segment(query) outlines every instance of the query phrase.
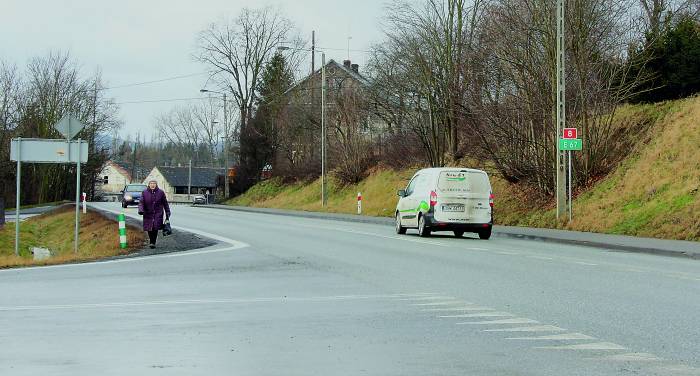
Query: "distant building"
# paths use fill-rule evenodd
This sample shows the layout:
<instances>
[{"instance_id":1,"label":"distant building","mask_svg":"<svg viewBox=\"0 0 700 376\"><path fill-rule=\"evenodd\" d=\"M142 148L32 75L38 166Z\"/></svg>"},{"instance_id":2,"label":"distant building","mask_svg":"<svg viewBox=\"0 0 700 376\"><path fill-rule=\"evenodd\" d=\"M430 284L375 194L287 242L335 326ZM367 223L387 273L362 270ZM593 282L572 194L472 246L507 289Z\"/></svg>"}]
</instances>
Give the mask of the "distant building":
<instances>
[{"instance_id":1,"label":"distant building","mask_svg":"<svg viewBox=\"0 0 700 376\"><path fill-rule=\"evenodd\" d=\"M275 123L277 131L284 140L279 147L269 171L262 170L263 178L272 174L282 174L291 171L298 171L319 164L320 156L320 122L322 73L320 68L291 86L285 93L285 104L279 121ZM364 137L381 145L381 138L389 127L383 117L379 116L377 107L369 93L371 82L360 72L358 64L353 64L349 59L339 63L332 59L325 64L326 84L325 100L326 104L326 127L330 134L329 140L334 137L334 129L348 127L356 127L361 129L349 133L359 133ZM375 153L375 150L366 150L367 154Z\"/></svg>"},{"instance_id":2,"label":"distant building","mask_svg":"<svg viewBox=\"0 0 700 376\"><path fill-rule=\"evenodd\" d=\"M138 168L134 169L131 164L109 160L105 164L97 179L95 186L96 196L101 196L103 200L110 201L119 201L122 193L121 192L126 184L135 183L141 183L142 178L146 176L148 172L142 168Z\"/></svg>"},{"instance_id":3,"label":"distant building","mask_svg":"<svg viewBox=\"0 0 700 376\"><path fill-rule=\"evenodd\" d=\"M178 202L190 202L192 198L188 199L188 186L191 186L190 194L208 194L215 195L219 194L219 187L223 179L223 170L218 168L196 167L191 167L191 181L189 178L189 167L174 167L158 166L153 168L142 182L147 183L151 180L156 180L159 186L165 193L169 201Z\"/></svg>"}]
</instances>

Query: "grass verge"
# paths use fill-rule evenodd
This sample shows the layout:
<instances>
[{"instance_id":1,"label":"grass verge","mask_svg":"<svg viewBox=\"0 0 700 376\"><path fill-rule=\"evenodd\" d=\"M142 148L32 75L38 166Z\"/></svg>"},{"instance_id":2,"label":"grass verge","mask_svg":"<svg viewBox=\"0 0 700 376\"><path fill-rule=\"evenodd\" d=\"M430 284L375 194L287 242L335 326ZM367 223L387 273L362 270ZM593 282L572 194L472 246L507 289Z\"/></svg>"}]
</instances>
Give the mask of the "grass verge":
<instances>
[{"instance_id":1,"label":"grass verge","mask_svg":"<svg viewBox=\"0 0 700 376\"><path fill-rule=\"evenodd\" d=\"M107 257L131 253L136 249L141 247L145 239L141 229L130 227L127 231L129 248L123 250L119 248L118 227L117 222L106 218L100 214L90 210L85 214L81 214L81 219L79 252L74 254L74 207L66 206L38 216L32 217L20 223L20 256L14 256L15 232L15 223L7 223L0 231L0 268L58 264L70 262L95 260ZM46 260L34 261L30 251L32 247L41 247L50 249L53 256Z\"/></svg>"}]
</instances>

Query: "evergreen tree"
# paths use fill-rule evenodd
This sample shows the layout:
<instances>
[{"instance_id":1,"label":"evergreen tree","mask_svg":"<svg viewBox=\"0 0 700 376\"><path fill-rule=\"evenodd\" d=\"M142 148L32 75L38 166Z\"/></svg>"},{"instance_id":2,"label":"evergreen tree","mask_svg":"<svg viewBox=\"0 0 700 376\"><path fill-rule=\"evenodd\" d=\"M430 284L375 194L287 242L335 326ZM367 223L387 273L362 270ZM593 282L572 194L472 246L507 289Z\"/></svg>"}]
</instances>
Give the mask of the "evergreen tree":
<instances>
[{"instance_id":1,"label":"evergreen tree","mask_svg":"<svg viewBox=\"0 0 700 376\"><path fill-rule=\"evenodd\" d=\"M251 121L241 133L241 163L236 180L235 188L239 193L244 191L260 180L262 171L265 166L273 163L278 143L276 121L284 104L285 93L291 86L293 82L293 75L283 55L277 52L267 64L262 74L262 78L258 89L259 95L255 102L255 113Z\"/></svg>"},{"instance_id":2,"label":"evergreen tree","mask_svg":"<svg viewBox=\"0 0 700 376\"><path fill-rule=\"evenodd\" d=\"M643 58L650 60L644 68L651 78L642 89L640 94L633 100L637 102L656 102L665 100L682 98L690 96L700 91L700 25L697 20L689 16L684 16L676 23L672 25L667 25L658 37L648 36L646 47L635 53L632 58L636 59Z\"/></svg>"}]
</instances>

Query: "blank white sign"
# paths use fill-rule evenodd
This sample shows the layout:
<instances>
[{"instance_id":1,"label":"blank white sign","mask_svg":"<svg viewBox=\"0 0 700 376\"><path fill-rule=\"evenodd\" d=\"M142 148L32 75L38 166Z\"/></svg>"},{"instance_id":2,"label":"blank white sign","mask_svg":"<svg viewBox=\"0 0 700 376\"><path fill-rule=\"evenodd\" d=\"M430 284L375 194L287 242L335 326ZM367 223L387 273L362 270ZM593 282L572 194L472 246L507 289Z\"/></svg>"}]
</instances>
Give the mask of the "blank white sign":
<instances>
[{"instance_id":1,"label":"blank white sign","mask_svg":"<svg viewBox=\"0 0 700 376\"><path fill-rule=\"evenodd\" d=\"M15 161L20 160L20 162L39 163L77 163L79 151L80 153L80 162L85 164L88 160L88 145L87 141L81 141L80 144L76 141L70 141L58 139L20 139L12 139L11 143L10 160ZM18 157L18 148L22 152Z\"/></svg>"}]
</instances>

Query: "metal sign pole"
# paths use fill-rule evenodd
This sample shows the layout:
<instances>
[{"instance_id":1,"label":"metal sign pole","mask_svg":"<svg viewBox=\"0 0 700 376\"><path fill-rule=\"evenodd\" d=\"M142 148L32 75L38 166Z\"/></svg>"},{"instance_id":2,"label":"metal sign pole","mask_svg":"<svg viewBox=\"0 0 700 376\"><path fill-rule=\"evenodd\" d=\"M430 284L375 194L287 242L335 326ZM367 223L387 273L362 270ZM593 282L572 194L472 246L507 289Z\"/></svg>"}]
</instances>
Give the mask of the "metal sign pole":
<instances>
[{"instance_id":1,"label":"metal sign pole","mask_svg":"<svg viewBox=\"0 0 700 376\"><path fill-rule=\"evenodd\" d=\"M79 231L80 215L79 211L80 197L80 180L81 158L81 140L79 137L78 142L78 153L76 167L77 165L76 180L76 195L75 218L75 239L74 252L78 254L79 238Z\"/></svg>"},{"instance_id":2,"label":"metal sign pole","mask_svg":"<svg viewBox=\"0 0 700 376\"><path fill-rule=\"evenodd\" d=\"M20 203L21 181L21 137L17 139L17 151L16 186L16 208L15 231L15 256L19 256L19 250L20 228Z\"/></svg>"},{"instance_id":3,"label":"metal sign pole","mask_svg":"<svg viewBox=\"0 0 700 376\"><path fill-rule=\"evenodd\" d=\"M572 205L573 207L572 195L572 153L570 149L568 152L568 171L569 193L569 222L573 221L572 220Z\"/></svg>"}]
</instances>

